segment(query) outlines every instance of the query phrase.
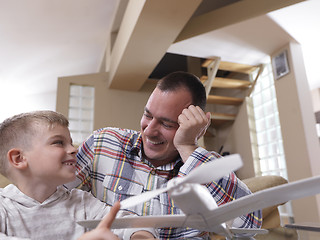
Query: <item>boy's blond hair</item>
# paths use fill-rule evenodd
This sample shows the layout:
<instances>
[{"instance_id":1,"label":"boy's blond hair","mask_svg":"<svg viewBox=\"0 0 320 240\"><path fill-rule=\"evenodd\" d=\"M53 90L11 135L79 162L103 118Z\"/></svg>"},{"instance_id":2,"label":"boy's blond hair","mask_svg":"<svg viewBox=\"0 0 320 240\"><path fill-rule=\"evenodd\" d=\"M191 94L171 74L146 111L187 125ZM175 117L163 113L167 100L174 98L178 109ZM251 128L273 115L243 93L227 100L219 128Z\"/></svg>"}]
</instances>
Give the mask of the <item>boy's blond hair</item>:
<instances>
[{"instance_id":1,"label":"boy's blond hair","mask_svg":"<svg viewBox=\"0 0 320 240\"><path fill-rule=\"evenodd\" d=\"M6 119L0 125L0 173L8 178L8 165L7 154L10 149L23 147L26 148L32 147L31 145L32 141L32 137L36 134L37 130L37 125L42 124L47 124L49 129L57 124L65 127L69 127L69 122L67 118L63 115L59 113L52 111L34 111L32 112L22 113Z\"/></svg>"}]
</instances>

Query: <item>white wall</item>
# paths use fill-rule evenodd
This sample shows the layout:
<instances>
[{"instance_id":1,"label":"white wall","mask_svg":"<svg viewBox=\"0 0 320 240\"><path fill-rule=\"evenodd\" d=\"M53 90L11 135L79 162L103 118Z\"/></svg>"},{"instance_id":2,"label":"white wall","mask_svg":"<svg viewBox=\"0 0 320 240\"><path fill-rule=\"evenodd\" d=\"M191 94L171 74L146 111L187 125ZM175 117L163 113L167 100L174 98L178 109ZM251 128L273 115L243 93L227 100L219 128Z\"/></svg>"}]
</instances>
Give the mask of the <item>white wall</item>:
<instances>
[{"instance_id":1,"label":"white wall","mask_svg":"<svg viewBox=\"0 0 320 240\"><path fill-rule=\"evenodd\" d=\"M320 89L318 88L314 89L311 92L312 99L313 105L313 111L316 112L320 111Z\"/></svg>"},{"instance_id":2,"label":"white wall","mask_svg":"<svg viewBox=\"0 0 320 240\"><path fill-rule=\"evenodd\" d=\"M245 100L241 106L238 113L237 117L230 131L227 139L224 145L224 151L228 151L231 153L239 153L243 161L243 167L237 171L237 175L240 179L244 179L254 177L255 175L252 149L251 145L249 121L249 114L247 104L250 104L251 98L245 98Z\"/></svg>"},{"instance_id":3,"label":"white wall","mask_svg":"<svg viewBox=\"0 0 320 240\"><path fill-rule=\"evenodd\" d=\"M313 176L320 174L320 164L319 160L320 152L319 142L316 133L315 121L310 92L306 75L301 48L299 44L295 43L291 43L275 52L272 56L276 56L285 49L288 51L288 58L290 73L275 81L275 85L278 103L279 115L283 139L283 143L287 166L289 182ZM320 218L319 216L320 202L318 197L303 198L305 199L296 200L292 202L294 216L296 222L319 222Z\"/></svg>"},{"instance_id":4,"label":"white wall","mask_svg":"<svg viewBox=\"0 0 320 240\"><path fill-rule=\"evenodd\" d=\"M16 91L14 90L8 94L0 96L1 107L0 110L0 122L7 118L20 113L29 111L40 110L55 110L56 102L56 91L48 92L33 94L28 94L23 91L23 88Z\"/></svg>"},{"instance_id":5,"label":"white wall","mask_svg":"<svg viewBox=\"0 0 320 240\"><path fill-rule=\"evenodd\" d=\"M95 90L94 129L96 129L108 126L113 127L118 127L139 130L140 128L140 121L143 113L144 107L153 89L154 85L150 86L145 84L141 91L129 91L109 89L107 86L108 73L99 73L97 74L92 74L73 76L59 78L58 83L57 103L56 110L62 113L66 116L68 116L69 95L69 88L70 84L74 84L94 86Z\"/></svg>"}]
</instances>

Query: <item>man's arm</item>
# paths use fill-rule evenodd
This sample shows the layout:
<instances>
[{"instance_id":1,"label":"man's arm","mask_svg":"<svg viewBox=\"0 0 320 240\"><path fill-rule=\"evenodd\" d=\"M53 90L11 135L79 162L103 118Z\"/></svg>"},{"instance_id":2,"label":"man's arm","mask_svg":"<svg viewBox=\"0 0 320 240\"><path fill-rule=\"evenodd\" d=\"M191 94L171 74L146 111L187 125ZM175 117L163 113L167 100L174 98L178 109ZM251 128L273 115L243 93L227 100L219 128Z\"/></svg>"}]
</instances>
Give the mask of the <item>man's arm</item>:
<instances>
[{"instance_id":1,"label":"man's arm","mask_svg":"<svg viewBox=\"0 0 320 240\"><path fill-rule=\"evenodd\" d=\"M184 164L180 169L179 175L182 176L186 175L196 167L207 162L214 161L214 159L221 157L220 155L214 152L210 152L198 146L197 141L203 135L210 124L210 113L204 113L200 107L191 105L186 109L184 109L178 119L179 126L174 139L174 143L181 157ZM219 205L224 204L238 198L242 197L251 193L247 186L238 179L234 173L231 173L230 175L223 178L217 182L212 182L206 185L211 194ZM261 211L256 211L235 219L234 223L234 227L255 228L261 227L262 221Z\"/></svg>"},{"instance_id":2,"label":"man's arm","mask_svg":"<svg viewBox=\"0 0 320 240\"><path fill-rule=\"evenodd\" d=\"M247 186L240 180L238 179L234 173L230 173L229 175L222 178L220 180L214 181L205 185L219 206L229 202L247 195L251 194L251 192ZM221 157L220 155L214 152L210 152L203 148L198 147L189 157L185 164L180 167L179 176L183 176L186 175L195 168L201 165L214 160ZM252 213L248 213L247 215L243 215L235 219L232 226L242 228L260 228L262 223L262 215L260 210ZM219 169L216 170L219 171Z\"/></svg>"},{"instance_id":3,"label":"man's arm","mask_svg":"<svg viewBox=\"0 0 320 240\"><path fill-rule=\"evenodd\" d=\"M183 162L186 162L189 156L197 149L198 145L198 139L203 136L210 124L210 112L206 113L198 106L191 105L182 111L178 118L179 127L175 135L174 140L174 144L179 153L181 157Z\"/></svg>"}]
</instances>

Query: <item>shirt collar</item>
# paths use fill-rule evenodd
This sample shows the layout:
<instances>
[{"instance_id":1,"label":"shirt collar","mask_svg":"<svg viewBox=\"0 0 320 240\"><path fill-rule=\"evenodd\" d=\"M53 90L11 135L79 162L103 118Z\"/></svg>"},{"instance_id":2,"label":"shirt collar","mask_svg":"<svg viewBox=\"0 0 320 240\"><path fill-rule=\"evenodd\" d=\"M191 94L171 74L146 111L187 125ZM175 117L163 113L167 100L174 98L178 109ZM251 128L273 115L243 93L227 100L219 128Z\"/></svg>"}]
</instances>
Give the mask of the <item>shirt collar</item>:
<instances>
[{"instance_id":1,"label":"shirt collar","mask_svg":"<svg viewBox=\"0 0 320 240\"><path fill-rule=\"evenodd\" d=\"M129 150L129 154L139 156L140 160L150 166L152 166L152 164L148 161L142 157L142 137L141 132L136 132L138 133L132 134L130 141L131 142L133 143L131 149L127 149ZM170 171L174 169L178 171L183 164L181 157L180 156L175 160L177 161L161 166L160 166L155 169L166 171Z\"/></svg>"},{"instance_id":2,"label":"shirt collar","mask_svg":"<svg viewBox=\"0 0 320 240\"><path fill-rule=\"evenodd\" d=\"M141 151L142 147L142 137L141 132L137 132L137 133L132 134L130 141L133 142L132 148L130 149L130 153L133 154L137 154Z\"/></svg>"},{"instance_id":3,"label":"shirt collar","mask_svg":"<svg viewBox=\"0 0 320 240\"><path fill-rule=\"evenodd\" d=\"M13 201L25 206L25 207L29 208L42 205L43 206L51 203L62 197L63 195L67 193L67 190L62 186L58 186L56 191L50 196L44 202L40 203L34 199L26 195L18 189L19 188L12 184L10 184L4 188L0 193L0 195L1 195L12 200Z\"/></svg>"}]
</instances>

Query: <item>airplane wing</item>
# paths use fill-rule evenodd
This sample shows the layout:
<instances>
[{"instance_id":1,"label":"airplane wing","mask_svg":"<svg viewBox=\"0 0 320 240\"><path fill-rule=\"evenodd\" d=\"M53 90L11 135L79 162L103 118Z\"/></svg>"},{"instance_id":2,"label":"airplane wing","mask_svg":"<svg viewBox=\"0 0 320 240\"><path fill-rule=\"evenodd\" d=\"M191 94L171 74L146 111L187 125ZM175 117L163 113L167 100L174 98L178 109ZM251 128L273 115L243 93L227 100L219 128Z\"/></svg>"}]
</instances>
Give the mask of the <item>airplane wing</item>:
<instances>
[{"instance_id":1,"label":"airplane wing","mask_svg":"<svg viewBox=\"0 0 320 240\"><path fill-rule=\"evenodd\" d=\"M123 218L117 218L113 223L112 228L127 228L150 227L156 228L169 227L188 227L211 232L215 232L216 228L221 224L237 217L251 212L257 210L283 203L292 200L314 195L320 193L320 176L318 176L285 184L260 191L225 204L202 215L191 215L193 216L179 215L143 216L139 217L135 216L127 216ZM90 228L95 228L100 221L101 220L86 220L86 221L77 222L83 226Z\"/></svg>"},{"instance_id":2,"label":"airplane wing","mask_svg":"<svg viewBox=\"0 0 320 240\"><path fill-rule=\"evenodd\" d=\"M237 217L251 212L260 209L284 203L288 201L306 197L314 195L320 193L320 176L317 176L293 182L270 188L269 188L241 198L223 205L205 214L206 220L213 226L217 224L231 220Z\"/></svg>"},{"instance_id":3,"label":"airplane wing","mask_svg":"<svg viewBox=\"0 0 320 240\"><path fill-rule=\"evenodd\" d=\"M196 229L201 229L205 231L207 228L203 226L207 225L203 217L199 216L190 216L188 217L184 215L174 215L166 216L163 215L159 216L130 216L118 218L114 221L111 227L112 229L129 228L137 228L141 227L160 228L168 227L179 228L190 227ZM258 229L230 228L229 230L232 234L236 235L241 234L248 234L252 235L261 234L267 234L269 230L262 229ZM99 224L100 220L87 220L83 221L78 221L77 223L84 227L91 229L95 228ZM221 232L221 227L216 225L216 228L211 227L212 232ZM186 219L189 218L189 220Z\"/></svg>"},{"instance_id":4,"label":"airplane wing","mask_svg":"<svg viewBox=\"0 0 320 240\"><path fill-rule=\"evenodd\" d=\"M152 227L151 228L174 227L183 227L186 217L185 215L170 215L148 216L141 216L129 215L125 217L116 218L113 223L111 227L112 229L127 228ZM92 229L94 228L99 224L100 220L86 220L82 221L78 221L77 223L84 227Z\"/></svg>"},{"instance_id":5,"label":"airplane wing","mask_svg":"<svg viewBox=\"0 0 320 240\"><path fill-rule=\"evenodd\" d=\"M229 230L232 234L236 235L247 234L253 235L260 234L267 234L269 231L265 229L246 228L230 228Z\"/></svg>"},{"instance_id":6,"label":"airplane wing","mask_svg":"<svg viewBox=\"0 0 320 240\"><path fill-rule=\"evenodd\" d=\"M206 224L204 218L200 215L194 215L190 216L182 215L169 215L147 216L141 216L129 215L125 217L116 218L113 223L111 227L112 229L129 228L151 227L152 228L161 228L172 227L176 228L185 227L189 227L199 229L204 229ZM95 228L99 224L100 220L85 220L83 221L78 221L77 223L87 228Z\"/></svg>"}]
</instances>

